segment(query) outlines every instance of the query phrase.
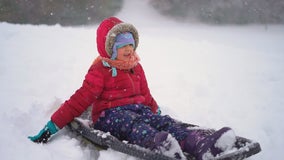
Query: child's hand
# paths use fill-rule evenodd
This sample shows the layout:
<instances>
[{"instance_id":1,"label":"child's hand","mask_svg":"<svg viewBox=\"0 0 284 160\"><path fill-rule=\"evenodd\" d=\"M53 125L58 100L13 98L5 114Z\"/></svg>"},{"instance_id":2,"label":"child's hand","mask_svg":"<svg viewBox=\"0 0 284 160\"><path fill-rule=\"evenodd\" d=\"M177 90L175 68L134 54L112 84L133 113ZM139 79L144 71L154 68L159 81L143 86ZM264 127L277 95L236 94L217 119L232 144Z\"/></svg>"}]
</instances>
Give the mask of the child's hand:
<instances>
[{"instance_id":1,"label":"child's hand","mask_svg":"<svg viewBox=\"0 0 284 160\"><path fill-rule=\"evenodd\" d=\"M51 121L49 121L45 126L37 135L33 136L29 136L28 138L32 141L36 143L47 143L48 139L50 138L52 134L54 134L58 131L58 127Z\"/></svg>"},{"instance_id":2,"label":"child's hand","mask_svg":"<svg viewBox=\"0 0 284 160\"><path fill-rule=\"evenodd\" d=\"M157 114L160 115L161 115L161 109L159 105L157 109Z\"/></svg>"}]
</instances>

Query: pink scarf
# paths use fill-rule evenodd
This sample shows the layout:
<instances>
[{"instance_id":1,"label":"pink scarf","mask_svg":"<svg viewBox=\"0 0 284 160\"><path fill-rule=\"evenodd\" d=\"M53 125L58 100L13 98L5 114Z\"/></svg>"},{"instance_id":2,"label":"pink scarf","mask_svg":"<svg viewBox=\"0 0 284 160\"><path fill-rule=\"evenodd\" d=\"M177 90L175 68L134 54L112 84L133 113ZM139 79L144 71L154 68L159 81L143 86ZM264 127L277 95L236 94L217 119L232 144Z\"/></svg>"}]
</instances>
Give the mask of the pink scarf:
<instances>
[{"instance_id":1,"label":"pink scarf","mask_svg":"<svg viewBox=\"0 0 284 160\"><path fill-rule=\"evenodd\" d=\"M99 62L105 61L106 62L112 67L114 67L121 70L127 70L131 69L137 65L140 60L139 56L135 53L134 53L128 61L118 60L114 60L107 58L99 56L94 60L93 64L95 64Z\"/></svg>"}]
</instances>

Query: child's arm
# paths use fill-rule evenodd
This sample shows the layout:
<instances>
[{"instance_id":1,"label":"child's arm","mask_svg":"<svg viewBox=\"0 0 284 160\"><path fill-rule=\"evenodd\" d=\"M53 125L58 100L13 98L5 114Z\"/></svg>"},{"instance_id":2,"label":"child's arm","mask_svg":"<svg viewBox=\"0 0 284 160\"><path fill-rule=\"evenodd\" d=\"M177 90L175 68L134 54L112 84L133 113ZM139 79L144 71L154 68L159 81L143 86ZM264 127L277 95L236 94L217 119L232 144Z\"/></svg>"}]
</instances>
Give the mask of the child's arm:
<instances>
[{"instance_id":1,"label":"child's arm","mask_svg":"<svg viewBox=\"0 0 284 160\"><path fill-rule=\"evenodd\" d=\"M76 117L81 115L94 101L97 96L99 96L102 90L103 86L103 75L97 70L93 67L92 66L89 70L89 71L85 77L85 79L82 86L71 96L69 100L65 101L61 106L51 117L51 119L45 126L37 135L28 137L31 140L38 143L46 143L51 136L51 135L55 134L58 130L62 128L70 122Z\"/></svg>"},{"instance_id":2,"label":"child's arm","mask_svg":"<svg viewBox=\"0 0 284 160\"><path fill-rule=\"evenodd\" d=\"M95 100L101 93L103 88L103 74L96 69L95 67L91 67L88 72L83 83L82 87L81 87L71 96L69 100L65 101L57 111L51 116L51 120L60 128L62 128L70 122L76 117L80 116Z\"/></svg>"}]
</instances>

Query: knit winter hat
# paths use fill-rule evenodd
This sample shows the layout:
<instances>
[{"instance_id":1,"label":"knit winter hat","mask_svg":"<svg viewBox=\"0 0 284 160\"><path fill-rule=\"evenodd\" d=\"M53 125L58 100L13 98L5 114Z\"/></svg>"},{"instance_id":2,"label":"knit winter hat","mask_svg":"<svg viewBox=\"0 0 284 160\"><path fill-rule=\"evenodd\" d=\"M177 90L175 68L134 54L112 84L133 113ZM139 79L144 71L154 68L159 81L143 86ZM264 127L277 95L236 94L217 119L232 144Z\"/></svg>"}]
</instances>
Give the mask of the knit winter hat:
<instances>
[{"instance_id":1,"label":"knit winter hat","mask_svg":"<svg viewBox=\"0 0 284 160\"><path fill-rule=\"evenodd\" d=\"M115 60L117 56L117 47L114 47L116 42L127 42L129 44L133 44L134 49L135 51L139 43L139 37L137 29L131 24L127 23L125 23L119 19L115 17L110 17L105 19L104 19L98 27L97 32L97 48L99 53L102 58L106 58L110 60ZM106 67L111 67L112 69L112 75L114 78L117 74L116 67L112 66L107 62L103 60L103 65ZM119 34L126 33L126 32L131 33L132 37L128 37L129 36L124 37L117 38ZM124 45L118 45L118 47L122 47ZM95 63L97 59L93 62ZM129 38L128 40L127 37Z\"/></svg>"},{"instance_id":2,"label":"knit winter hat","mask_svg":"<svg viewBox=\"0 0 284 160\"><path fill-rule=\"evenodd\" d=\"M125 33L120 33L116 36L115 41L113 46L113 50L112 54L111 59L113 59L113 60L117 58L117 49L118 49L130 44L135 48L135 41L133 37L132 33L128 32L123 32Z\"/></svg>"},{"instance_id":3,"label":"knit winter hat","mask_svg":"<svg viewBox=\"0 0 284 160\"><path fill-rule=\"evenodd\" d=\"M139 43L139 37L137 29L131 24L127 23L126 23L122 21L116 17L110 17L105 19L104 19L99 26L97 30L97 48L100 55L101 56L107 58L111 58L112 56L114 43L115 43L117 35L121 33L130 32L133 36L135 43L134 49L135 51Z\"/></svg>"},{"instance_id":4,"label":"knit winter hat","mask_svg":"<svg viewBox=\"0 0 284 160\"><path fill-rule=\"evenodd\" d=\"M131 24L122 22L122 23L117 24L114 26L112 28L108 33L106 36L105 49L110 58L111 56L112 58L113 51L113 47L116 40L117 35L122 34L120 33L130 32L132 35L135 42L134 50L136 50L137 47L139 42L139 37L138 32L135 27Z\"/></svg>"}]
</instances>

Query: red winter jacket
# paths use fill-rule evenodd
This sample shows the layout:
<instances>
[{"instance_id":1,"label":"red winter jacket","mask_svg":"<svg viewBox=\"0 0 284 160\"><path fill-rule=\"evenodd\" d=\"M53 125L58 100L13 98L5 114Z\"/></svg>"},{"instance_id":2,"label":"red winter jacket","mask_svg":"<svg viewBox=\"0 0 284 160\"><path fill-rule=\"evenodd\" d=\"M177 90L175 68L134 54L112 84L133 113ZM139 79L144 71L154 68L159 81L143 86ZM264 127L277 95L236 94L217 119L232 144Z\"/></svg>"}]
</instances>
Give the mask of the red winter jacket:
<instances>
[{"instance_id":1,"label":"red winter jacket","mask_svg":"<svg viewBox=\"0 0 284 160\"><path fill-rule=\"evenodd\" d=\"M139 64L135 67L130 70L117 70L117 76L113 78L110 68L106 67L101 63L94 63L90 68L81 87L71 96L69 100L65 101L57 111L52 115L51 120L60 128L62 128L76 117L81 115L89 106L93 105L92 114L92 118L95 123L102 111L107 109L125 105L130 104L143 104L150 107L153 112L156 113L158 107L155 101L151 95L148 86L142 66ZM107 25L109 30L111 29L110 22L114 27L117 23L121 23L121 21L115 18L108 21L103 21L98 30ZM102 34L97 34L97 41L100 41L100 38L104 40L106 35ZM103 46L98 47L100 55L106 57L106 51L102 52L100 50ZM98 45L105 45L101 42L97 42Z\"/></svg>"},{"instance_id":2,"label":"red winter jacket","mask_svg":"<svg viewBox=\"0 0 284 160\"><path fill-rule=\"evenodd\" d=\"M106 109L112 108L129 104L143 104L150 107L155 114L157 110L157 105L150 93L145 76L142 66L139 64L131 71L127 71L117 70L118 73L116 77L111 76L110 68L105 68L101 62L90 67L88 72L83 83L82 87L80 88L53 114L51 118L54 123L60 128L64 127L67 123L71 122L74 118L82 114L91 104L93 105L92 116L94 122L97 120L101 112Z\"/></svg>"}]
</instances>

